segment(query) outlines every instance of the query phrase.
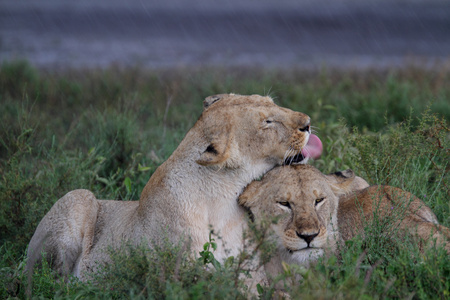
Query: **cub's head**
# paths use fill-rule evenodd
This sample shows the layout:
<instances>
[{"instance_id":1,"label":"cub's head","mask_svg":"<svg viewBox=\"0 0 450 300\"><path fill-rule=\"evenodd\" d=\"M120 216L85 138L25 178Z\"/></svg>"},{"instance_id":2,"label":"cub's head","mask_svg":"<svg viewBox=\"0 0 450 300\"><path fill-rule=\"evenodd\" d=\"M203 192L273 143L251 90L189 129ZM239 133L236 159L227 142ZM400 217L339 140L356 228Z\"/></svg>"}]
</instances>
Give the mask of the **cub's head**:
<instances>
[{"instance_id":1,"label":"cub's head","mask_svg":"<svg viewBox=\"0 0 450 300\"><path fill-rule=\"evenodd\" d=\"M245 207L249 208L253 215L256 222L265 218L277 217L278 221L272 227L275 238L284 260L291 263L304 264L316 259L323 254L326 249L335 250L338 234L337 219L338 197L342 194L347 192L351 187L355 177L352 171L347 171L343 174L325 175L315 168L309 165L296 165L279 167L274 169L265 175L261 181L254 181L248 186L239 198L239 203Z\"/></svg>"},{"instance_id":2,"label":"cub's head","mask_svg":"<svg viewBox=\"0 0 450 300\"><path fill-rule=\"evenodd\" d=\"M322 149L321 141L315 136L311 134L310 118L305 114L281 107L275 104L271 98L257 95L246 96L231 94L223 94L207 97L204 102L204 111L195 126L201 131L203 142L200 156L196 161L199 165L210 166L216 166L228 168L238 168L244 165L259 165L266 169L261 172L255 171L255 177L259 176L275 165L304 163L309 157L316 158L320 156Z\"/></svg>"}]
</instances>

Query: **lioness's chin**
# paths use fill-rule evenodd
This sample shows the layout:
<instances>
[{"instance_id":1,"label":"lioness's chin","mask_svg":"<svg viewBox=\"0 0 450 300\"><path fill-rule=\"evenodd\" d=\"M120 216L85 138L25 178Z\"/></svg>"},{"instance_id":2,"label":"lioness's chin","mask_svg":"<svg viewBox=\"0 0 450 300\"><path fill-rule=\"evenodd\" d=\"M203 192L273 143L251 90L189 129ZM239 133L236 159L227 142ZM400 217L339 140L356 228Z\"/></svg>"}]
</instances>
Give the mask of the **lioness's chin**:
<instances>
[{"instance_id":1,"label":"lioness's chin","mask_svg":"<svg viewBox=\"0 0 450 300\"><path fill-rule=\"evenodd\" d=\"M283 165L294 165L305 164L307 163L309 158L304 156L302 153L296 154L298 155L288 157L284 160Z\"/></svg>"},{"instance_id":2,"label":"lioness's chin","mask_svg":"<svg viewBox=\"0 0 450 300\"><path fill-rule=\"evenodd\" d=\"M306 158L305 158L302 160L298 162L290 164L292 165L296 165L307 164L307 163L309 159L307 156Z\"/></svg>"}]
</instances>

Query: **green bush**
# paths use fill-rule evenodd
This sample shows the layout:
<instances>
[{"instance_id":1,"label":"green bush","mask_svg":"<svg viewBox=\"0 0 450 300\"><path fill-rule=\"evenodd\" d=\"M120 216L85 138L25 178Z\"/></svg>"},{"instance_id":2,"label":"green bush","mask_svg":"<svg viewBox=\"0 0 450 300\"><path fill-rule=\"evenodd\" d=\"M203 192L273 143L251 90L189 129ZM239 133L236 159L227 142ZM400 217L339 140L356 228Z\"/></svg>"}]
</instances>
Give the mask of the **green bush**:
<instances>
[{"instance_id":1,"label":"green bush","mask_svg":"<svg viewBox=\"0 0 450 300\"><path fill-rule=\"evenodd\" d=\"M355 148L348 153L353 162L352 167L357 170L359 175L366 179L372 184L380 184L396 186L412 193L422 199L434 211L445 226L449 226L450 208L448 198L450 191L449 162L448 158L450 145L449 135L450 131L446 120L426 111L417 121L419 125L413 127L411 119L397 125L387 127L385 131L372 134L360 134L356 128L349 139L349 144Z\"/></svg>"}]
</instances>

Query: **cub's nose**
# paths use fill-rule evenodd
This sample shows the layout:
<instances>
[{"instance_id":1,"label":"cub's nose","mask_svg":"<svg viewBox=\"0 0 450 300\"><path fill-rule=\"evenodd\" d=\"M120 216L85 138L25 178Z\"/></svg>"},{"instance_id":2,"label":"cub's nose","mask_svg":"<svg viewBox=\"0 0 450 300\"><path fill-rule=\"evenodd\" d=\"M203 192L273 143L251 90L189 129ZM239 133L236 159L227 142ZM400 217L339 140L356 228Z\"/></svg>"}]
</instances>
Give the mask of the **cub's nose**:
<instances>
[{"instance_id":1,"label":"cub's nose","mask_svg":"<svg viewBox=\"0 0 450 300\"><path fill-rule=\"evenodd\" d=\"M319 235L320 229L319 232L318 232L314 234L300 234L300 233L296 231L297 236L304 240L305 240L305 241L308 245L309 247L309 245L315 237Z\"/></svg>"}]
</instances>

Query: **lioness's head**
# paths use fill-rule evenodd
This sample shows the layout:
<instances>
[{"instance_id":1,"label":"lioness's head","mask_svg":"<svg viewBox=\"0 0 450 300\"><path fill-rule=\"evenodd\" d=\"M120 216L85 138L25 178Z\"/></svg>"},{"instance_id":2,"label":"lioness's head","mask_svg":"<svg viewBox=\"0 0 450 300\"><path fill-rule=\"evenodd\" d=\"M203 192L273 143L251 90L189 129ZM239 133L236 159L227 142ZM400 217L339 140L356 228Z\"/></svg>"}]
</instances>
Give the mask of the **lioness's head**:
<instances>
[{"instance_id":1,"label":"lioness's head","mask_svg":"<svg viewBox=\"0 0 450 300\"><path fill-rule=\"evenodd\" d=\"M202 130L203 140L206 141L196 162L201 165L208 166L214 165L229 168L237 168L248 163L254 165L260 162L272 167L276 165L303 163L310 157L315 158L320 156L322 148L320 141L316 136L311 134L310 119L306 114L277 106L270 97L265 97L257 95L246 96L231 94L224 94L207 97L204 102L204 110L196 125Z\"/></svg>"},{"instance_id":2,"label":"lioness's head","mask_svg":"<svg viewBox=\"0 0 450 300\"><path fill-rule=\"evenodd\" d=\"M261 181L252 182L245 190L239 198L239 203L250 209L256 221L266 218L278 217L278 222L273 225L274 235L280 249L286 249L283 259L289 262L304 263L312 260L323 254L326 249L334 250L338 232L336 219L339 196L348 191L352 186L355 176L351 170L341 174L325 175L315 168L309 165L297 165L295 166L285 166L274 169L265 175Z\"/></svg>"}]
</instances>

